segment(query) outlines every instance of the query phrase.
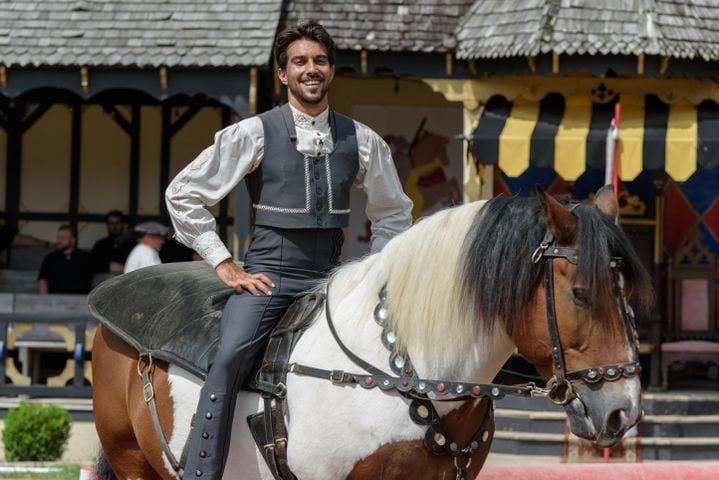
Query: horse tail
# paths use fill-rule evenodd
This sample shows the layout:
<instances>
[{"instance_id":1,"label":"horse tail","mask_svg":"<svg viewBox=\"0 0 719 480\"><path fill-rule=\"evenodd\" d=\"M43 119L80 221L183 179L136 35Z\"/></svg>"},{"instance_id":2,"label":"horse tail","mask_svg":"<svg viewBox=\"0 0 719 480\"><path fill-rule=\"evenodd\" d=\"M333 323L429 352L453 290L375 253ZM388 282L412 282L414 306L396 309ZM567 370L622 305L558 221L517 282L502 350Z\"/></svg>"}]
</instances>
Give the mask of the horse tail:
<instances>
[{"instance_id":1,"label":"horse tail","mask_svg":"<svg viewBox=\"0 0 719 480\"><path fill-rule=\"evenodd\" d=\"M111 467L101 447L98 453L95 467L95 471L97 480L118 480Z\"/></svg>"}]
</instances>

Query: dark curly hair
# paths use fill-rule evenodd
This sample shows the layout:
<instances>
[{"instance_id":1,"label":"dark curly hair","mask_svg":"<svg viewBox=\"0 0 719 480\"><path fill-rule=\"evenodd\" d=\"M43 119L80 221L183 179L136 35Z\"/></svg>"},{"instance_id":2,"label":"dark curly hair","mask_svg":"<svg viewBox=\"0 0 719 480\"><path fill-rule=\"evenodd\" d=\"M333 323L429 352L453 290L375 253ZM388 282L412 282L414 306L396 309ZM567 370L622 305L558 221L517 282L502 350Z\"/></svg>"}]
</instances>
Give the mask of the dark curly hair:
<instances>
[{"instance_id":1,"label":"dark curly hair","mask_svg":"<svg viewBox=\"0 0 719 480\"><path fill-rule=\"evenodd\" d=\"M286 69L288 59L287 56L287 49L292 42L305 38L318 42L326 48L330 66L334 66L336 55L336 46L334 41L330 35L322 25L312 19L292 27L288 27L278 34L275 45L275 57L280 68Z\"/></svg>"}]
</instances>

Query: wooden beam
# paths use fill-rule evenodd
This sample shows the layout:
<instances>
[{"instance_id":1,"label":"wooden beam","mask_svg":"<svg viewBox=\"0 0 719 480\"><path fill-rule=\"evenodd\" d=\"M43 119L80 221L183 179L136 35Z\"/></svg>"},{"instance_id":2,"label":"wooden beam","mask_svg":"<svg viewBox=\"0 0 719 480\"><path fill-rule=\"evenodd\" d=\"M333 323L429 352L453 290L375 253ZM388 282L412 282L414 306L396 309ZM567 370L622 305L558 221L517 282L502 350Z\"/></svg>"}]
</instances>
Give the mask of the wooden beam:
<instances>
[{"instance_id":1,"label":"wooden beam","mask_svg":"<svg viewBox=\"0 0 719 480\"><path fill-rule=\"evenodd\" d=\"M132 135L132 125L118 109L114 106L108 105L103 106L106 113L124 130L127 135Z\"/></svg>"},{"instance_id":2,"label":"wooden beam","mask_svg":"<svg viewBox=\"0 0 719 480\"><path fill-rule=\"evenodd\" d=\"M258 72L257 67L250 67L250 72L249 98L249 113L253 116L257 114L257 92L258 76Z\"/></svg>"},{"instance_id":3,"label":"wooden beam","mask_svg":"<svg viewBox=\"0 0 719 480\"><path fill-rule=\"evenodd\" d=\"M89 79L89 75L88 68L83 66L80 70L81 83L81 87L84 93L88 93L90 88Z\"/></svg>"},{"instance_id":4,"label":"wooden beam","mask_svg":"<svg viewBox=\"0 0 719 480\"><path fill-rule=\"evenodd\" d=\"M20 128L23 133L26 131L54 105L51 103L42 103L37 107L26 117L22 120Z\"/></svg>"},{"instance_id":5,"label":"wooden beam","mask_svg":"<svg viewBox=\"0 0 719 480\"><path fill-rule=\"evenodd\" d=\"M192 102L188 108L176 121L171 123L169 133L170 137L174 136L180 130L205 106L205 102L197 101L198 100Z\"/></svg>"},{"instance_id":6,"label":"wooden beam","mask_svg":"<svg viewBox=\"0 0 719 480\"><path fill-rule=\"evenodd\" d=\"M642 51L637 57L637 74L640 75L644 75L645 69L645 55Z\"/></svg>"},{"instance_id":7,"label":"wooden beam","mask_svg":"<svg viewBox=\"0 0 719 480\"><path fill-rule=\"evenodd\" d=\"M166 66L162 66L159 71L160 87L162 91L167 91L169 83L168 72L168 70Z\"/></svg>"},{"instance_id":8,"label":"wooden beam","mask_svg":"<svg viewBox=\"0 0 719 480\"><path fill-rule=\"evenodd\" d=\"M660 60L660 74L664 74L667 70L669 65L670 57L668 56L662 56Z\"/></svg>"},{"instance_id":9,"label":"wooden beam","mask_svg":"<svg viewBox=\"0 0 719 480\"><path fill-rule=\"evenodd\" d=\"M526 58L527 60L528 66L530 70L532 73L536 73L537 70L536 65L536 56L532 55L528 55Z\"/></svg>"},{"instance_id":10,"label":"wooden beam","mask_svg":"<svg viewBox=\"0 0 719 480\"><path fill-rule=\"evenodd\" d=\"M159 207L161 216L167 216L167 208L165 202L165 191L169 183L170 157L170 150L172 134L172 127L170 115L171 106L167 102L163 102L161 106L161 141L160 164L160 178L159 201Z\"/></svg>"},{"instance_id":11,"label":"wooden beam","mask_svg":"<svg viewBox=\"0 0 719 480\"><path fill-rule=\"evenodd\" d=\"M141 129L141 106L136 104L132 106L130 128L130 166L129 199L129 220L132 224L136 223L136 219L138 214L139 196L140 155Z\"/></svg>"},{"instance_id":12,"label":"wooden beam","mask_svg":"<svg viewBox=\"0 0 719 480\"><path fill-rule=\"evenodd\" d=\"M76 229L78 221L77 216L79 209L80 176L81 164L82 121L82 112L83 104L77 103L72 106L71 154L70 190L69 220L72 227Z\"/></svg>"}]
</instances>

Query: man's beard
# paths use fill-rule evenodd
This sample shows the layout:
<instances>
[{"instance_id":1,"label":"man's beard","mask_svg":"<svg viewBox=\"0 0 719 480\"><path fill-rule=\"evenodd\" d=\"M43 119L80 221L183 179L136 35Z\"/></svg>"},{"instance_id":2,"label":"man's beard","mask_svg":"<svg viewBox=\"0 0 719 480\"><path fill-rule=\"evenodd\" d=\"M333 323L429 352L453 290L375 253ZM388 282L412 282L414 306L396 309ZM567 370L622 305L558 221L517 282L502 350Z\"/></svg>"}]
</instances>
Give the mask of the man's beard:
<instances>
[{"instance_id":1,"label":"man's beard","mask_svg":"<svg viewBox=\"0 0 719 480\"><path fill-rule=\"evenodd\" d=\"M322 83L321 89L317 95L310 97L304 94L301 89L301 82L299 81L295 82L291 81L288 82L288 87L294 97L295 97L302 102L309 105L315 105L321 103L327 94L329 88L329 84L324 83L325 78L319 78Z\"/></svg>"}]
</instances>

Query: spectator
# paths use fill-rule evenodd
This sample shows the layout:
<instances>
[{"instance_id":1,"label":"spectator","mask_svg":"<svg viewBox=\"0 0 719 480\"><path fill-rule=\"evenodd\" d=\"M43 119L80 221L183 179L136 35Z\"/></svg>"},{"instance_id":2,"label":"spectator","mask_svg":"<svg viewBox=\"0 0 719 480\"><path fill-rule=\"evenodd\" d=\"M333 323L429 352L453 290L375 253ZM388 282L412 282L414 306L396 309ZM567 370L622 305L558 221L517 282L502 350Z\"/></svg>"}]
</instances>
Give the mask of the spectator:
<instances>
[{"instance_id":1,"label":"spectator","mask_svg":"<svg viewBox=\"0 0 719 480\"><path fill-rule=\"evenodd\" d=\"M151 221L138 224L134 230L140 234L137 244L130 253L125 264L124 273L126 273L145 267L162 263L159 254L165 241L168 232L168 228L160 223Z\"/></svg>"},{"instance_id":2,"label":"spectator","mask_svg":"<svg viewBox=\"0 0 719 480\"><path fill-rule=\"evenodd\" d=\"M93 273L93 264L92 257L89 253L77 249L77 236L74 228L69 225L61 225L58 230L56 240L57 250L47 255L43 260L38 278L38 293L44 294L51 293L83 294L90 293Z\"/></svg>"},{"instance_id":3,"label":"spectator","mask_svg":"<svg viewBox=\"0 0 719 480\"><path fill-rule=\"evenodd\" d=\"M108 236L97 241L94 245L91 252L93 256L95 265L95 271L99 273L108 272L123 272L125 262L130 252L136 244L135 240L127 231L127 223L123 214L120 211L114 210L106 214L105 219Z\"/></svg>"}]
</instances>

